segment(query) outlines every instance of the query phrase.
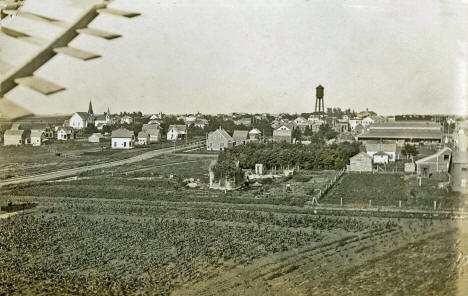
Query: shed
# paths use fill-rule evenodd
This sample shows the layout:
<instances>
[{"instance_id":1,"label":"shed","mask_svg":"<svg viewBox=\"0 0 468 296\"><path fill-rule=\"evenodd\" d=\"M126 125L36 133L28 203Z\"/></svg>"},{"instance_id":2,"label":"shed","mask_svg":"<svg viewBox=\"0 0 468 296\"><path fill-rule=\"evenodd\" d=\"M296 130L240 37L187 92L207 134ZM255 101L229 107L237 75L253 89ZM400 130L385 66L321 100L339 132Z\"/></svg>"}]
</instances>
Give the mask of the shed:
<instances>
[{"instance_id":1,"label":"shed","mask_svg":"<svg viewBox=\"0 0 468 296\"><path fill-rule=\"evenodd\" d=\"M372 158L371 156L364 152L361 152L357 154L350 158L350 163L348 171L355 172L372 172L373 169Z\"/></svg>"},{"instance_id":2,"label":"shed","mask_svg":"<svg viewBox=\"0 0 468 296\"><path fill-rule=\"evenodd\" d=\"M448 172L451 159L452 151L450 148L446 147L436 153L415 161L417 174L424 177L428 177L431 174L437 172Z\"/></svg>"},{"instance_id":3,"label":"shed","mask_svg":"<svg viewBox=\"0 0 468 296\"><path fill-rule=\"evenodd\" d=\"M99 143L105 139L103 135L100 133L93 133L92 135L88 137L88 142L93 143Z\"/></svg>"},{"instance_id":4,"label":"shed","mask_svg":"<svg viewBox=\"0 0 468 296\"><path fill-rule=\"evenodd\" d=\"M235 144L238 145L242 145L247 143L248 137L248 131L244 130L234 130L232 138L235 140Z\"/></svg>"},{"instance_id":5,"label":"shed","mask_svg":"<svg viewBox=\"0 0 468 296\"><path fill-rule=\"evenodd\" d=\"M150 143L150 134L144 131L140 131L137 136L137 143L140 145L146 145Z\"/></svg>"}]
</instances>

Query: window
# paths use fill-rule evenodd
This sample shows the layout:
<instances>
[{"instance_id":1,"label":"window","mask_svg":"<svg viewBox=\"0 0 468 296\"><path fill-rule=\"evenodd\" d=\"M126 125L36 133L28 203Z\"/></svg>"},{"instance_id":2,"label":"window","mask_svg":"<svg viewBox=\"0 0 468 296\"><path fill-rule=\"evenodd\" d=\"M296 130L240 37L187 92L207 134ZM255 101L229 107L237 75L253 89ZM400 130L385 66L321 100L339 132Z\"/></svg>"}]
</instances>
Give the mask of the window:
<instances>
[{"instance_id":1,"label":"window","mask_svg":"<svg viewBox=\"0 0 468 296\"><path fill-rule=\"evenodd\" d=\"M117 147L117 142L114 142L114 147Z\"/></svg>"},{"instance_id":2,"label":"window","mask_svg":"<svg viewBox=\"0 0 468 296\"><path fill-rule=\"evenodd\" d=\"M123 147L126 147L127 142L124 141L123 143Z\"/></svg>"},{"instance_id":3,"label":"window","mask_svg":"<svg viewBox=\"0 0 468 296\"><path fill-rule=\"evenodd\" d=\"M449 160L449 155L444 155L444 160Z\"/></svg>"},{"instance_id":4,"label":"window","mask_svg":"<svg viewBox=\"0 0 468 296\"><path fill-rule=\"evenodd\" d=\"M461 179L461 187L465 188L466 186L466 179Z\"/></svg>"},{"instance_id":5,"label":"window","mask_svg":"<svg viewBox=\"0 0 468 296\"><path fill-rule=\"evenodd\" d=\"M462 172L467 172L468 168L467 170L467 167L464 167L462 168L461 169Z\"/></svg>"}]
</instances>

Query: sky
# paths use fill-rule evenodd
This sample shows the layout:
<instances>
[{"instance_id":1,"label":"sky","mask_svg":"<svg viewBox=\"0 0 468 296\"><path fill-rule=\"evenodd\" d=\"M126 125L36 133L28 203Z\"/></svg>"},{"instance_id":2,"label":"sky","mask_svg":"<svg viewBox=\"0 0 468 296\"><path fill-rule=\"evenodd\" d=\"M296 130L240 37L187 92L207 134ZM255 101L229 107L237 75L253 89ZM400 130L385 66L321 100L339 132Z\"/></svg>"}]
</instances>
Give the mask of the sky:
<instances>
[{"instance_id":1,"label":"sky","mask_svg":"<svg viewBox=\"0 0 468 296\"><path fill-rule=\"evenodd\" d=\"M98 16L90 26L123 35L111 41L83 35L74 39L70 45L103 55L99 58L85 62L59 54L37 71L37 75L66 87L66 91L44 96L22 86L16 87L5 96L10 100L39 114L68 113L87 110L88 102L92 100L95 112L104 112L109 105L111 112L130 111L177 113L281 112L298 113L315 111L315 88L319 83L325 87L325 107L351 108L358 112L367 108L383 115L411 113L467 114L468 51L468 2L452 0L401 0L251 1L181 1L115 0L110 6L139 12L143 15L130 19L108 15ZM58 17L67 15L52 7L57 0L45 0L40 7L44 12ZM79 1L71 0L74 16L77 10L94 0ZM27 0L25 8L38 7L40 0Z\"/></svg>"}]
</instances>

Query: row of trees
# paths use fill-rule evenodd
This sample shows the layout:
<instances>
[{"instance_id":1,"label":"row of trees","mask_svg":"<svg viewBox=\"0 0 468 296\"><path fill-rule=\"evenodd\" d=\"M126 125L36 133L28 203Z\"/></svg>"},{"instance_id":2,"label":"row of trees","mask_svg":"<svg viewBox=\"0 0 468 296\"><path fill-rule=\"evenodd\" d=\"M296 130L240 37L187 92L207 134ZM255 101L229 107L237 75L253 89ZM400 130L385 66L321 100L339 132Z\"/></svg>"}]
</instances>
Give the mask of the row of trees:
<instances>
[{"instance_id":1,"label":"row of trees","mask_svg":"<svg viewBox=\"0 0 468 296\"><path fill-rule=\"evenodd\" d=\"M249 143L248 145L238 146L226 151L219 153L218 162L231 165L237 165L241 168L249 169L253 169L257 163L262 163L268 170L275 167L280 168L298 166L303 169L340 169L345 167L351 157L359 152L359 143L346 143L329 145L319 144L303 145L299 144L277 143Z\"/></svg>"}]
</instances>

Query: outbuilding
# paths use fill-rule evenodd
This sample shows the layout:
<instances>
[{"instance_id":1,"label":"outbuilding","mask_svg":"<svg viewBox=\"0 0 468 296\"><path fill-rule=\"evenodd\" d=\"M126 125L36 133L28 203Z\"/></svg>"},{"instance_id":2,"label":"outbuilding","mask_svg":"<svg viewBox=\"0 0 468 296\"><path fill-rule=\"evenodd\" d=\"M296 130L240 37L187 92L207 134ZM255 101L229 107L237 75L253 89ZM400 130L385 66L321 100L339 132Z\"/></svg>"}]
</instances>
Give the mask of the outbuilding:
<instances>
[{"instance_id":1,"label":"outbuilding","mask_svg":"<svg viewBox=\"0 0 468 296\"><path fill-rule=\"evenodd\" d=\"M451 148L445 147L436 153L415 161L417 174L423 177L427 177L433 173L444 172L448 172L450 164L452 152Z\"/></svg>"},{"instance_id":2,"label":"outbuilding","mask_svg":"<svg viewBox=\"0 0 468 296\"><path fill-rule=\"evenodd\" d=\"M105 137L100 133L93 133L92 135L88 137L88 142L93 143L99 143L105 139Z\"/></svg>"},{"instance_id":3,"label":"outbuilding","mask_svg":"<svg viewBox=\"0 0 468 296\"><path fill-rule=\"evenodd\" d=\"M137 136L137 141L138 145L148 145L150 142L150 137L149 133L148 133L144 131L140 131Z\"/></svg>"},{"instance_id":4,"label":"outbuilding","mask_svg":"<svg viewBox=\"0 0 468 296\"><path fill-rule=\"evenodd\" d=\"M372 172L373 169L372 156L371 156L364 152L361 152L357 154L350 158L350 164L348 168L348 171L353 172Z\"/></svg>"},{"instance_id":5,"label":"outbuilding","mask_svg":"<svg viewBox=\"0 0 468 296\"><path fill-rule=\"evenodd\" d=\"M230 148L231 148L235 145L235 141L225 130L220 128L208 134L206 142L206 146L208 151L217 151L224 150Z\"/></svg>"}]
</instances>

